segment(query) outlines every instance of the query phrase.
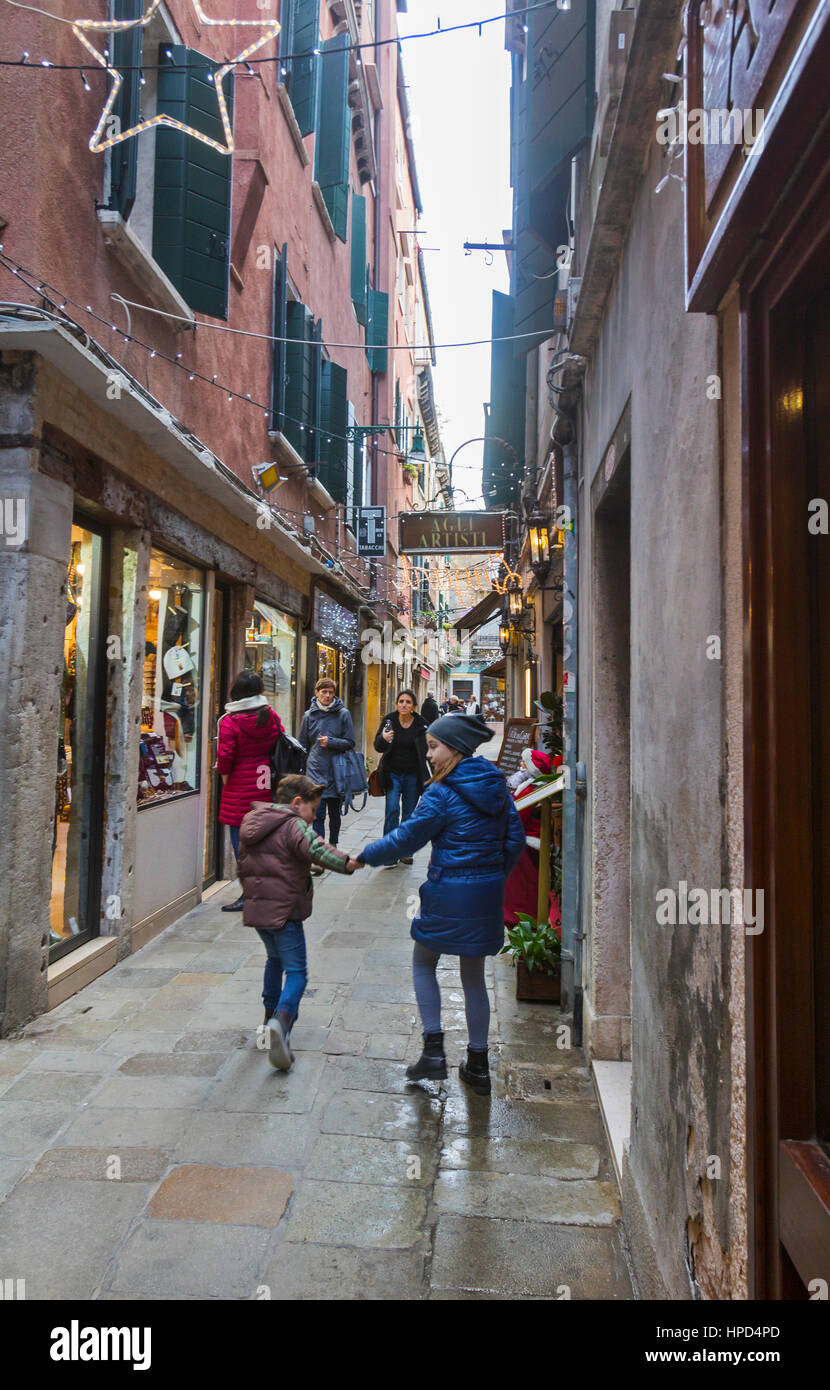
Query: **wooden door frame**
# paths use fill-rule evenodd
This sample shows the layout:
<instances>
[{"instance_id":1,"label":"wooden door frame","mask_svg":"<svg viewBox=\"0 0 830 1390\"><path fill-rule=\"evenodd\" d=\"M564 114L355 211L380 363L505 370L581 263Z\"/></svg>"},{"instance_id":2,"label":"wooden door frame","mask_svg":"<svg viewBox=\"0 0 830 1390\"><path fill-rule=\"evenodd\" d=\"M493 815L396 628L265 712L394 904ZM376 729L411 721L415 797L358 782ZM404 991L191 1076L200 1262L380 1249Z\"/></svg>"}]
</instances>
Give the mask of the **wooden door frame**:
<instances>
[{"instance_id":1,"label":"wooden door frame","mask_svg":"<svg viewBox=\"0 0 830 1390\"><path fill-rule=\"evenodd\" d=\"M781 422L773 414L774 384L804 345L774 332L773 317L790 311L809 283L830 266L830 162L814 149L790 189L785 208L779 208L741 281L742 464L744 591L744 794L745 886L765 892L765 931L747 939L747 1154L750 1297L779 1299L805 1296L794 1267L780 1249L779 1191L805 1180L812 1144L781 1144L781 1139L812 1139L804 1124L812 1082L812 934L787 932L792 910L805 911L808 885L799 884L796 871L806 852L798 840L796 819L780 815L785 769L780 765L786 744L797 744L805 716L795 663L782 663L774 645L776 605L786 606L787 592L797 590L799 551L788 549L786 532L800 502L791 486L781 488ZM803 640L808 616L796 607L786 615L797 640ZM787 1031L810 1061L795 1066L792 1053L781 1045Z\"/></svg>"}]
</instances>

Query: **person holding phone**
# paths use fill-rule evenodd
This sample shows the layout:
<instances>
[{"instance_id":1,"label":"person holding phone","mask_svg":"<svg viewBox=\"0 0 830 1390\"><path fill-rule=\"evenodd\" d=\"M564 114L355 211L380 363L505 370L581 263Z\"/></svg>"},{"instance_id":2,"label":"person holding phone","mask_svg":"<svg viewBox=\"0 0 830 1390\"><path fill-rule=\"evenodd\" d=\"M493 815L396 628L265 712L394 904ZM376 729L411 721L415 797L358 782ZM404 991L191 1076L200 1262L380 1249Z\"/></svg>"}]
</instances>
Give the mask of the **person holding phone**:
<instances>
[{"instance_id":1,"label":"person holding phone","mask_svg":"<svg viewBox=\"0 0 830 1390\"><path fill-rule=\"evenodd\" d=\"M386 797L384 835L395 829L412 815L430 775L427 759L426 731L428 726L418 713L416 697L411 690L403 690L397 698L395 711L385 715L374 739L374 748L383 755L379 770ZM409 864L413 863L412 857L402 857L401 862Z\"/></svg>"}]
</instances>

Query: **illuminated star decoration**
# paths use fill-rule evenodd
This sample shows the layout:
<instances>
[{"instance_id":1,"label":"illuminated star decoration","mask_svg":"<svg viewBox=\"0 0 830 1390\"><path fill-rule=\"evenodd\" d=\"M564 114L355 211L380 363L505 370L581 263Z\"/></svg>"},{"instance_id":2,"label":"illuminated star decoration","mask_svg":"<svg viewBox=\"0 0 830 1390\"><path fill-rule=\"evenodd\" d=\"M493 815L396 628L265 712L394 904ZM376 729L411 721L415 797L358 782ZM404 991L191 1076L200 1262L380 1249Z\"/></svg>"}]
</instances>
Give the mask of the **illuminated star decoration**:
<instances>
[{"instance_id":1,"label":"illuminated star decoration","mask_svg":"<svg viewBox=\"0 0 830 1390\"><path fill-rule=\"evenodd\" d=\"M222 84L225 76L276 36L280 31L281 25L275 20L211 19L204 14L198 0L192 0L199 23L212 27L255 27L268 30L259 39L214 72L212 78L216 91L219 112L225 137L224 145L198 130L162 112L104 140L101 136L123 83L123 76L90 41L84 30L114 32L147 25L162 1L152 0L141 18L129 20L102 20L80 19L72 23L72 31L90 54L113 78L113 83L95 129L89 141L90 151L98 153L156 126L166 126L187 134L223 154L230 155L234 149L233 133Z\"/></svg>"}]
</instances>

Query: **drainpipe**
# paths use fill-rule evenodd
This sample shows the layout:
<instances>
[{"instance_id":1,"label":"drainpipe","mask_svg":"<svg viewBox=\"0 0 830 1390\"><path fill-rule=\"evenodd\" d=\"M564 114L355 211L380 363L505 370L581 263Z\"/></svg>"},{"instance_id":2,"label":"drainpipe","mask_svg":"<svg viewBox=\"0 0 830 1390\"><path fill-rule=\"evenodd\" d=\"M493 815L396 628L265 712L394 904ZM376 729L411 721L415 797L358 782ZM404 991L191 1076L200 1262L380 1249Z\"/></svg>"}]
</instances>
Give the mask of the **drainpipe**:
<instances>
[{"instance_id":1,"label":"drainpipe","mask_svg":"<svg viewBox=\"0 0 830 1390\"><path fill-rule=\"evenodd\" d=\"M567 776L563 794L562 897L562 969L561 1006L563 1012L573 1012L575 1034L578 1014L580 1039L582 991L581 968L581 941L577 908L578 868L581 857L577 795L577 746L578 732L576 675L578 663L577 632L578 561L576 529L578 449L575 441L563 445L564 502L574 526L564 531L563 577L563 667L567 682L563 695L563 750Z\"/></svg>"}]
</instances>

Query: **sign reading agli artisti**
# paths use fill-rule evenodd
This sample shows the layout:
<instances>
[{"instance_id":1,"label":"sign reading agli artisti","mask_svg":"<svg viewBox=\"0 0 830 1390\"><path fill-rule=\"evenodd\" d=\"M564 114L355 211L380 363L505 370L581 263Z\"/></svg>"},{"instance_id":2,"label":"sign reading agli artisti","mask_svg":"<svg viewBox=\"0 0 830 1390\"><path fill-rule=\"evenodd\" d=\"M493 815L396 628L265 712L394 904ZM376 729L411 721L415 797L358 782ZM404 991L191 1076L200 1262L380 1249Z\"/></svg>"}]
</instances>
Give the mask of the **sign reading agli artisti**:
<instances>
[{"instance_id":1,"label":"sign reading agli artisti","mask_svg":"<svg viewBox=\"0 0 830 1390\"><path fill-rule=\"evenodd\" d=\"M440 511L436 512L407 512L400 516L399 554L419 554L434 552L500 551L504 545L503 512L463 512Z\"/></svg>"}]
</instances>

